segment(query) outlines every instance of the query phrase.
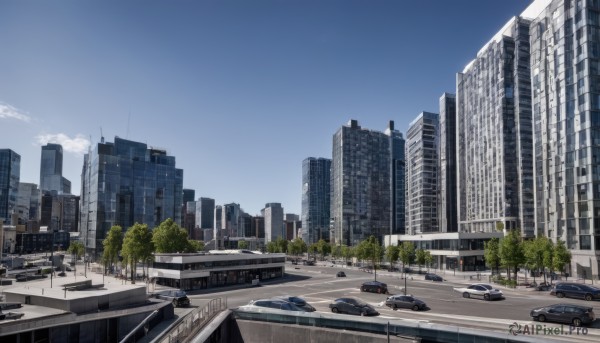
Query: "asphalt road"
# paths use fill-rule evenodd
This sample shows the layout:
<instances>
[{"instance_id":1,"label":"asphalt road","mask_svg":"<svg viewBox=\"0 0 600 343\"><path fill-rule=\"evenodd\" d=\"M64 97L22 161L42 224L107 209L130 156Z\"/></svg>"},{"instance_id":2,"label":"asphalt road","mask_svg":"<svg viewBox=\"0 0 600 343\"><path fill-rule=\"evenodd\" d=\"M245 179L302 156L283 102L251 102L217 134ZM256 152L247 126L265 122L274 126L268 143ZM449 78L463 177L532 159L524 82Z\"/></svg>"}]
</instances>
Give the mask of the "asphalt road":
<instances>
[{"instance_id":1,"label":"asphalt road","mask_svg":"<svg viewBox=\"0 0 600 343\"><path fill-rule=\"evenodd\" d=\"M462 287L465 283L439 282L425 281L421 275L412 275L413 279L406 280L408 293L425 302L429 306L427 310L418 312L402 309L395 311L383 305L387 295L361 292L359 287L363 282L373 280L375 275L352 269L343 269L348 277L335 277L339 267L305 266L296 266L288 264L286 268L287 277L276 281L267 282L258 287L229 290L207 294L189 295L194 305L202 300L218 297L226 297L229 309L245 305L251 300L274 297L280 295L293 295L303 297L320 312L330 313L329 305L334 299L342 297L354 297L371 304L380 312L380 318L426 321L426 322L464 326L470 326L504 331L508 330L508 325L516 321L525 324L540 324L532 321L528 314L532 308L559 303L569 303L593 306L597 317L600 316L600 301L589 302L575 299L558 299L547 292L541 292L501 288L505 296L503 300L488 301L463 298L461 293L454 291L452 287ZM390 273L386 272L377 274L377 280L387 283L391 294L403 293L404 281L399 279L399 273ZM592 336L600 342L600 319L589 327L588 339ZM554 324L544 324L550 326Z\"/></svg>"}]
</instances>

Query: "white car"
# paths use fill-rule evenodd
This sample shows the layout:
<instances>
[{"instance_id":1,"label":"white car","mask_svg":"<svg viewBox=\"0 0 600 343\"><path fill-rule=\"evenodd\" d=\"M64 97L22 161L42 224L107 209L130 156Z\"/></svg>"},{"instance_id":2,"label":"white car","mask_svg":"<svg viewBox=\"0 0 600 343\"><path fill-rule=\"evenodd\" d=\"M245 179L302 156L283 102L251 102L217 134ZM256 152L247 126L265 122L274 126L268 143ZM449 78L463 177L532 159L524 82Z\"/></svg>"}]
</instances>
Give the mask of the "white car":
<instances>
[{"instance_id":1,"label":"white car","mask_svg":"<svg viewBox=\"0 0 600 343\"><path fill-rule=\"evenodd\" d=\"M462 293L464 298L476 297L480 297L485 300L488 301L496 299L500 299L504 298L502 291L494 288L488 284L473 284L467 287L454 288L455 291Z\"/></svg>"}]
</instances>

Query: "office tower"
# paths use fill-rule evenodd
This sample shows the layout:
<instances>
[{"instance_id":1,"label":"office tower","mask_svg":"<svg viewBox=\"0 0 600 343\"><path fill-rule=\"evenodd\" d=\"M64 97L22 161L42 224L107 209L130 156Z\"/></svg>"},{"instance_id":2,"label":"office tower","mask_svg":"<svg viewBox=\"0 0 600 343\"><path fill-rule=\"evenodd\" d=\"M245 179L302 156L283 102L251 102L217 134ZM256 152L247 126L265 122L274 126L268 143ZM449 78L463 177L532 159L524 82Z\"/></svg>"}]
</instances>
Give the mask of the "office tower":
<instances>
[{"instance_id":1,"label":"office tower","mask_svg":"<svg viewBox=\"0 0 600 343\"><path fill-rule=\"evenodd\" d=\"M18 194L16 206L16 212L18 215L18 220L20 224L25 224L30 221L39 221L40 213L40 190L38 189L38 185L31 183L21 183L20 181L18 188Z\"/></svg>"},{"instance_id":2,"label":"office tower","mask_svg":"<svg viewBox=\"0 0 600 343\"><path fill-rule=\"evenodd\" d=\"M408 234L434 233L439 231L437 208L438 178L438 172L437 168L438 162L438 144L439 114L423 112L410 123L406 136L406 202L407 206L406 213L406 228Z\"/></svg>"},{"instance_id":3,"label":"office tower","mask_svg":"<svg viewBox=\"0 0 600 343\"><path fill-rule=\"evenodd\" d=\"M196 217L197 225L202 229L209 229L215 227L215 200L211 198L202 197L198 199L196 207ZM216 226L220 228L220 224Z\"/></svg>"},{"instance_id":4,"label":"office tower","mask_svg":"<svg viewBox=\"0 0 600 343\"><path fill-rule=\"evenodd\" d=\"M254 234L257 238L265 240L265 220L264 216L252 216L252 223L251 230L253 234L254 237Z\"/></svg>"},{"instance_id":5,"label":"office tower","mask_svg":"<svg viewBox=\"0 0 600 343\"><path fill-rule=\"evenodd\" d=\"M48 230L55 231L77 232L80 218L79 217L79 196L68 194L57 194L54 192L45 192L41 197L41 207L40 226L46 226Z\"/></svg>"},{"instance_id":6,"label":"office tower","mask_svg":"<svg viewBox=\"0 0 600 343\"><path fill-rule=\"evenodd\" d=\"M20 155L9 149L0 149L0 220L3 220L6 225L11 225L11 217L16 207L19 188L20 176Z\"/></svg>"},{"instance_id":7,"label":"office tower","mask_svg":"<svg viewBox=\"0 0 600 343\"><path fill-rule=\"evenodd\" d=\"M514 16L478 53L476 58L466 66L462 73L457 73L457 89L456 100L457 122L458 189L459 229L465 232L492 232L503 229L519 229L524 237L534 236L532 132L529 44L529 20Z\"/></svg>"},{"instance_id":8,"label":"office tower","mask_svg":"<svg viewBox=\"0 0 600 343\"><path fill-rule=\"evenodd\" d=\"M304 228L301 239L308 245L315 243L322 238L329 241L330 222L331 176L331 159L309 157L302 161L302 227Z\"/></svg>"},{"instance_id":9,"label":"office tower","mask_svg":"<svg viewBox=\"0 0 600 343\"><path fill-rule=\"evenodd\" d=\"M389 121L388 127L384 132L389 138L390 154L391 196L391 200L390 230L389 234L405 234L405 200L406 194L405 181L405 141L401 133L394 128L394 121Z\"/></svg>"},{"instance_id":10,"label":"office tower","mask_svg":"<svg viewBox=\"0 0 600 343\"><path fill-rule=\"evenodd\" d=\"M196 223L197 201L188 201L184 203L184 207L185 211L183 218L183 224L182 228L184 228L188 233L188 238L193 239L199 240L200 235L196 234L195 229L197 227Z\"/></svg>"},{"instance_id":11,"label":"office tower","mask_svg":"<svg viewBox=\"0 0 600 343\"><path fill-rule=\"evenodd\" d=\"M183 194L183 202L184 204L188 202L195 201L195 190L191 189L184 189L182 190Z\"/></svg>"},{"instance_id":12,"label":"office tower","mask_svg":"<svg viewBox=\"0 0 600 343\"><path fill-rule=\"evenodd\" d=\"M596 1L552 1L542 12L535 16L530 28L531 42L531 57L533 122L534 130L536 234L548 236L554 241L559 239L565 242L572 255L571 269L564 270L577 278L597 278L599 274L600 226L600 119L600 3Z\"/></svg>"},{"instance_id":13,"label":"office tower","mask_svg":"<svg viewBox=\"0 0 600 343\"><path fill-rule=\"evenodd\" d=\"M42 147L41 153L40 176L40 187L41 191L55 191L60 194L71 194L71 182L62 176L63 158L63 147L59 144L55 144L49 143Z\"/></svg>"},{"instance_id":14,"label":"office tower","mask_svg":"<svg viewBox=\"0 0 600 343\"><path fill-rule=\"evenodd\" d=\"M300 216L295 214L287 213L289 214L284 214L284 239L290 241L296 238L299 230L301 226Z\"/></svg>"},{"instance_id":15,"label":"office tower","mask_svg":"<svg viewBox=\"0 0 600 343\"><path fill-rule=\"evenodd\" d=\"M350 120L349 124L341 127L333 136L332 163L331 173L332 177L332 193L330 214L334 233L334 244L355 245L372 235L381 241L384 234L390 233L391 208L390 141L390 137L381 132L369 130L361 128L356 120Z\"/></svg>"},{"instance_id":16,"label":"office tower","mask_svg":"<svg viewBox=\"0 0 600 343\"><path fill-rule=\"evenodd\" d=\"M81 215L81 231L86 238L85 243L88 252L94 255L96 259L102 254L102 242L113 225L120 225L125 230L135 223L146 224L152 229L168 218L172 218L177 224L181 226L183 170L175 168L175 157L167 155L165 150L149 147L145 144L115 137L114 143L98 143L93 150L84 156L84 164L82 172Z\"/></svg>"},{"instance_id":17,"label":"office tower","mask_svg":"<svg viewBox=\"0 0 600 343\"><path fill-rule=\"evenodd\" d=\"M263 209L264 217L265 239L265 243L277 240L277 238L284 238L283 230L284 228L284 213L283 208L280 203L267 203Z\"/></svg>"},{"instance_id":18,"label":"office tower","mask_svg":"<svg viewBox=\"0 0 600 343\"><path fill-rule=\"evenodd\" d=\"M233 203L223 205L222 210L222 214L221 225L222 234L226 237L243 237L243 233L241 233L240 227L241 209L239 204Z\"/></svg>"},{"instance_id":19,"label":"office tower","mask_svg":"<svg viewBox=\"0 0 600 343\"><path fill-rule=\"evenodd\" d=\"M439 101L440 108L439 123L439 143L438 147L439 167L438 173L439 179L438 189L439 189L438 204L439 219L438 223L440 232L458 232L457 207L457 173L456 168L457 164L456 147L456 98L454 94L443 93Z\"/></svg>"},{"instance_id":20,"label":"office tower","mask_svg":"<svg viewBox=\"0 0 600 343\"><path fill-rule=\"evenodd\" d=\"M214 225L215 232L212 237L216 237L217 233L216 233L218 229L220 231L222 227L222 211L223 213L222 206L220 205L216 205L214 211L214 218L215 227Z\"/></svg>"}]
</instances>

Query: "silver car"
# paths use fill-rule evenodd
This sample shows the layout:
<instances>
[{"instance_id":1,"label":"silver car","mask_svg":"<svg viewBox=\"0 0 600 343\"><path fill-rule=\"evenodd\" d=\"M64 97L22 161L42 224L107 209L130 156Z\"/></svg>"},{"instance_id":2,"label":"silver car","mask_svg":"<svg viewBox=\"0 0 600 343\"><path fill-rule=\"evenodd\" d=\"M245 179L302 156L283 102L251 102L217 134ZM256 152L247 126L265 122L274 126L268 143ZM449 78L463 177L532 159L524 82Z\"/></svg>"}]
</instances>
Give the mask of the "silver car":
<instances>
[{"instance_id":1,"label":"silver car","mask_svg":"<svg viewBox=\"0 0 600 343\"><path fill-rule=\"evenodd\" d=\"M488 284L474 284L467 287L454 288L454 290L461 293L464 298L479 297L487 301L498 299L503 299L504 297L502 291L494 288Z\"/></svg>"}]
</instances>

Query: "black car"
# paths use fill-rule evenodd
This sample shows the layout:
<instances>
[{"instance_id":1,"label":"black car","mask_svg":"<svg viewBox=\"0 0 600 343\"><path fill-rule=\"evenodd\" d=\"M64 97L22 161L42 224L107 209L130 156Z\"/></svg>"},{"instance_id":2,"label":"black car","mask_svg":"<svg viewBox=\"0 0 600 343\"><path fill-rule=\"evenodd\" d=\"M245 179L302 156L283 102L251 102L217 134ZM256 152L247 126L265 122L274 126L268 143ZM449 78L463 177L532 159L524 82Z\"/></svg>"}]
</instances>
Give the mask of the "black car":
<instances>
[{"instance_id":1,"label":"black car","mask_svg":"<svg viewBox=\"0 0 600 343\"><path fill-rule=\"evenodd\" d=\"M387 298L385 302L385 305L395 310L399 308L408 308L414 311L423 310L427 308L426 303L420 300L415 298L411 295L394 295Z\"/></svg>"},{"instance_id":2,"label":"black car","mask_svg":"<svg viewBox=\"0 0 600 343\"><path fill-rule=\"evenodd\" d=\"M550 293L551 295L555 295L559 298L567 297L574 298L580 298L589 301L596 299L600 299L600 288L583 284L562 282L564 283L557 283Z\"/></svg>"},{"instance_id":3,"label":"black car","mask_svg":"<svg viewBox=\"0 0 600 343\"><path fill-rule=\"evenodd\" d=\"M163 291L155 294L155 298L164 300L171 301L174 307L185 307L190 305L190 301L185 292L181 290L166 290L168 291Z\"/></svg>"},{"instance_id":4,"label":"black car","mask_svg":"<svg viewBox=\"0 0 600 343\"><path fill-rule=\"evenodd\" d=\"M338 273L337 271L336 277L346 277L346 275L343 271L339 271Z\"/></svg>"},{"instance_id":5,"label":"black car","mask_svg":"<svg viewBox=\"0 0 600 343\"><path fill-rule=\"evenodd\" d=\"M303 309L307 312L313 312L317 310L314 307L309 304L302 298L294 296L282 296L273 298L275 300L281 300L292 303L297 306Z\"/></svg>"},{"instance_id":6,"label":"black car","mask_svg":"<svg viewBox=\"0 0 600 343\"><path fill-rule=\"evenodd\" d=\"M542 322L548 321L553 322L566 323L578 327L584 324L589 324L595 320L595 315L592 307L569 304L557 304L543 307L535 308L530 312L530 316L535 320Z\"/></svg>"},{"instance_id":7,"label":"black car","mask_svg":"<svg viewBox=\"0 0 600 343\"><path fill-rule=\"evenodd\" d=\"M425 274L425 280L429 280L438 282L442 282L443 280L444 279L440 276L436 274L428 273L429 274Z\"/></svg>"},{"instance_id":8,"label":"black car","mask_svg":"<svg viewBox=\"0 0 600 343\"><path fill-rule=\"evenodd\" d=\"M387 284L381 282L375 281L370 281L362 284L360 288L362 292L369 292L387 294L388 292Z\"/></svg>"},{"instance_id":9,"label":"black car","mask_svg":"<svg viewBox=\"0 0 600 343\"><path fill-rule=\"evenodd\" d=\"M276 299L267 299L253 300L249 302L248 306L255 306L276 309L281 310L294 311L303 312L307 312L306 310L298 306L293 303L286 301L282 299L274 298Z\"/></svg>"},{"instance_id":10,"label":"black car","mask_svg":"<svg viewBox=\"0 0 600 343\"><path fill-rule=\"evenodd\" d=\"M376 316L380 314L374 308L374 307L359 300L352 298L339 298L329 305L333 313L342 313L358 315L363 316Z\"/></svg>"}]
</instances>

